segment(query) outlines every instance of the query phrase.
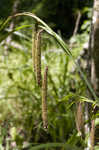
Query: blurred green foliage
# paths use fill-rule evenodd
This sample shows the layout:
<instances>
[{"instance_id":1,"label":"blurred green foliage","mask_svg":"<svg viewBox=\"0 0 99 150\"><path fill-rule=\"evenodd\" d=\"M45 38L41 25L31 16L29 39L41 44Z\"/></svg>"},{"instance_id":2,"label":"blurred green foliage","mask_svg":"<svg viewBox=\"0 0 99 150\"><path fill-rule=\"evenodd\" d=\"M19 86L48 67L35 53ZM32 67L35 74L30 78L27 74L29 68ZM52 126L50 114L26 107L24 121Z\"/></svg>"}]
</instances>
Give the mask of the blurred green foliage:
<instances>
[{"instance_id":1,"label":"blurred green foliage","mask_svg":"<svg viewBox=\"0 0 99 150\"><path fill-rule=\"evenodd\" d=\"M61 102L61 99L67 95L74 90L78 94L83 93L85 88L83 83L80 79L77 73L72 73L73 63L71 68L71 62L69 61L69 57L66 56L59 46L60 45L55 46L55 41L53 38L52 46L48 46L51 37L44 34L42 38L42 74L44 69L47 64L49 69L48 76L48 116L49 126L48 133L44 131L42 126L41 113L41 95L40 90L36 84L33 69L31 53L31 48L32 44L31 41L32 40L28 41L19 36L20 41L19 43L23 47L19 49L9 45L9 51L7 56L4 55L4 45L1 45L0 58L0 66L1 70L0 77L0 103L1 111L0 118L2 126L6 125L5 129L6 131L6 135L4 135L4 139L6 140L8 134L16 134L11 136L13 140L13 136L17 135L14 139L19 146L21 145L17 142L17 138L20 139L22 135L23 141L26 141L35 143L40 142L66 142L70 144L75 145L80 142L81 138L77 136L77 132L75 128L75 116L72 112L75 107L68 109L68 105L73 101L68 99L70 102L65 101ZM9 133L11 130L17 133ZM74 141L71 138L76 137ZM47 41L48 38L48 43L45 43L45 40ZM4 130L2 127L0 131ZM45 44L47 48L45 49ZM76 80L74 79L76 75ZM78 86L80 87L78 91ZM22 142L21 144L22 147Z\"/></svg>"}]
</instances>

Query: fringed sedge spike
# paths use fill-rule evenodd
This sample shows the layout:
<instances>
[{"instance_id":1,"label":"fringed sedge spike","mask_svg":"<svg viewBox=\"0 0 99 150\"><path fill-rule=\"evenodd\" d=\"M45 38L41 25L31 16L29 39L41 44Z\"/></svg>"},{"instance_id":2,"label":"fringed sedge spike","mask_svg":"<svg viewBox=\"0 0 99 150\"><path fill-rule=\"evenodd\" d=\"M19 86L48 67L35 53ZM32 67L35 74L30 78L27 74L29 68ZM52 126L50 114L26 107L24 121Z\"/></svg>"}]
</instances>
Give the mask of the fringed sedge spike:
<instances>
[{"instance_id":1,"label":"fringed sedge spike","mask_svg":"<svg viewBox=\"0 0 99 150\"><path fill-rule=\"evenodd\" d=\"M35 24L32 34L32 55L33 65L34 71L36 74L36 42L37 36L36 38L37 34L37 26Z\"/></svg>"},{"instance_id":2,"label":"fringed sedge spike","mask_svg":"<svg viewBox=\"0 0 99 150\"><path fill-rule=\"evenodd\" d=\"M43 126L46 130L48 128L48 124L47 111L47 77L48 71L48 67L46 67L44 75L44 77L42 85L42 118L43 122Z\"/></svg>"},{"instance_id":3,"label":"fringed sedge spike","mask_svg":"<svg viewBox=\"0 0 99 150\"><path fill-rule=\"evenodd\" d=\"M41 78L41 32L44 30L39 30L37 34L36 45L36 77L38 85L41 86L42 79Z\"/></svg>"}]
</instances>

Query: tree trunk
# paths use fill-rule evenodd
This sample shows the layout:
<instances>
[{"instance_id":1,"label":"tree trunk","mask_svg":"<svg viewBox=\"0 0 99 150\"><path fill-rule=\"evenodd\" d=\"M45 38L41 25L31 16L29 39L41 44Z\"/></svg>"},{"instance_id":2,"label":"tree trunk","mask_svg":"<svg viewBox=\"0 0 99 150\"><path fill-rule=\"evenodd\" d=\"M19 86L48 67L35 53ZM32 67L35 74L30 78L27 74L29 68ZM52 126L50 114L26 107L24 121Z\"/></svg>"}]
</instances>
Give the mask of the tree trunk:
<instances>
[{"instance_id":1,"label":"tree trunk","mask_svg":"<svg viewBox=\"0 0 99 150\"><path fill-rule=\"evenodd\" d=\"M3 54L8 55L8 51L9 45L12 39L12 38L11 34L10 36L8 36L5 42L5 48L4 46L5 50L5 53ZM17 14L17 9L19 4L19 0L15 0L15 2L14 2L11 15L15 14L16 12ZM14 29L15 25L15 20L13 19L10 24L9 29L9 31L12 31Z\"/></svg>"},{"instance_id":2,"label":"tree trunk","mask_svg":"<svg viewBox=\"0 0 99 150\"><path fill-rule=\"evenodd\" d=\"M99 0L94 0L93 12L92 27L92 46L91 59L92 57L91 62L91 82L95 91L96 91L97 96L99 96ZM91 146L90 150L94 150L95 138L95 120L93 120L91 121L91 125L90 138Z\"/></svg>"},{"instance_id":3,"label":"tree trunk","mask_svg":"<svg viewBox=\"0 0 99 150\"><path fill-rule=\"evenodd\" d=\"M92 49L91 58L92 56L91 65L91 81L93 85L94 90L96 91L97 95L99 95L99 0L94 0L94 8L93 13L92 28Z\"/></svg>"},{"instance_id":4,"label":"tree trunk","mask_svg":"<svg viewBox=\"0 0 99 150\"><path fill-rule=\"evenodd\" d=\"M93 9L92 20L91 27L91 31L89 43L89 49L88 56L89 54L88 66L88 70L91 67L90 71L88 72L90 72L88 76L90 76L92 85L98 97L99 95L99 0L94 0ZM89 124L86 124L85 127L85 134L89 134L90 137L89 137L86 150L94 150L94 146L96 142L95 141L95 122L94 118L93 121L91 116L91 120L90 125L92 126L89 126ZM89 114L90 112L93 116L94 114L94 110L90 109L91 105L90 107L89 104L86 104L85 107L85 121L89 120ZM90 58L91 56L91 60ZM91 61L91 65L90 64Z\"/></svg>"}]
</instances>

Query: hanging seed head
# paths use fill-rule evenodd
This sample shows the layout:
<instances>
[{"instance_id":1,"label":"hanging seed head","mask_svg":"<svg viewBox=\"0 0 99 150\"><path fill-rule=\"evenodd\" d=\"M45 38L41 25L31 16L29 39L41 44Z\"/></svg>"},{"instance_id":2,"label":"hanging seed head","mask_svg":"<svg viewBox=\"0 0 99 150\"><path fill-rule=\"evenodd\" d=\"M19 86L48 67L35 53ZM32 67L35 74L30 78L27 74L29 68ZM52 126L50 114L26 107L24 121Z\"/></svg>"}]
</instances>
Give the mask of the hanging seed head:
<instances>
[{"instance_id":1,"label":"hanging seed head","mask_svg":"<svg viewBox=\"0 0 99 150\"><path fill-rule=\"evenodd\" d=\"M41 86L41 34L43 30L39 30L36 37L36 77L38 85Z\"/></svg>"},{"instance_id":2,"label":"hanging seed head","mask_svg":"<svg viewBox=\"0 0 99 150\"><path fill-rule=\"evenodd\" d=\"M48 124L47 111L47 79L48 67L46 67L44 75L44 77L42 85L42 118L43 122L43 126L46 130L48 128Z\"/></svg>"},{"instance_id":3,"label":"hanging seed head","mask_svg":"<svg viewBox=\"0 0 99 150\"><path fill-rule=\"evenodd\" d=\"M36 72L36 47L37 33L37 28L38 30L37 24L35 24L32 34L32 58L33 64L34 72Z\"/></svg>"},{"instance_id":4,"label":"hanging seed head","mask_svg":"<svg viewBox=\"0 0 99 150\"><path fill-rule=\"evenodd\" d=\"M76 117L76 126L79 134L82 135L82 132L84 128L84 124L83 111L82 104L83 103L79 102L77 104L77 109L75 119Z\"/></svg>"}]
</instances>

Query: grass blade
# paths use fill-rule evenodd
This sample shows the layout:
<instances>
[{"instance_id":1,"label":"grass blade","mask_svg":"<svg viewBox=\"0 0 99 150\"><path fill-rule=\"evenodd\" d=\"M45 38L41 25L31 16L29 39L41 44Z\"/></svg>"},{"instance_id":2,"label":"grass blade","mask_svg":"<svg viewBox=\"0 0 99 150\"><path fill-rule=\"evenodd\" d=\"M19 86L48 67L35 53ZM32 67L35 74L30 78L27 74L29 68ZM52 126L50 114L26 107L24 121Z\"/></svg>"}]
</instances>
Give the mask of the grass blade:
<instances>
[{"instance_id":1,"label":"grass blade","mask_svg":"<svg viewBox=\"0 0 99 150\"><path fill-rule=\"evenodd\" d=\"M31 149L30 147L30 150L37 150L41 149L45 150L43 149L48 149L52 148L61 147L65 148L65 150L69 150L67 149L74 150L81 150L81 148L77 148L76 146L70 146L69 144L61 143L45 143L47 144L42 144L35 146L34 145Z\"/></svg>"},{"instance_id":2,"label":"grass blade","mask_svg":"<svg viewBox=\"0 0 99 150\"><path fill-rule=\"evenodd\" d=\"M76 62L75 61L74 57L73 57L71 52L67 44L63 41L61 37L57 34L43 21L38 17L35 15L29 12L24 12L22 13L18 13L13 16L10 16L4 24L3 27L7 24L10 19L11 21L11 18L19 16L27 16L31 17L37 21L41 26L40 27L46 31L46 32L54 37L60 45L66 54L71 57L71 58L74 62L76 66L78 71L79 71L81 75L89 90L93 96L95 100L98 99L95 93L95 92L92 87L90 83L87 79L87 78L82 71L78 63Z\"/></svg>"}]
</instances>

